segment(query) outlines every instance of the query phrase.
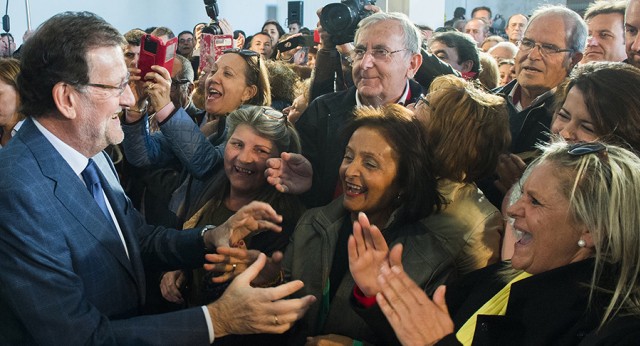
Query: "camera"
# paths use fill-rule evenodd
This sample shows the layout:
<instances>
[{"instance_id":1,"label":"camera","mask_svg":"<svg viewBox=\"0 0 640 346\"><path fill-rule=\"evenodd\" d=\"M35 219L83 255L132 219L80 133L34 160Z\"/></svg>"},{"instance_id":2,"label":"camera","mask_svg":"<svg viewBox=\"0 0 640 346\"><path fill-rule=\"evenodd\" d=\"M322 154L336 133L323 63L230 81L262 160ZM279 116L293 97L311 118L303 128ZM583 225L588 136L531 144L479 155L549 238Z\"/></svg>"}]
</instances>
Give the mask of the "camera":
<instances>
[{"instance_id":1,"label":"camera","mask_svg":"<svg viewBox=\"0 0 640 346\"><path fill-rule=\"evenodd\" d=\"M202 32L204 33L216 35L222 35L223 33L218 21L219 10L216 0L204 0L205 7L207 14L211 20L210 24L203 28Z\"/></svg>"},{"instance_id":2,"label":"camera","mask_svg":"<svg viewBox=\"0 0 640 346\"><path fill-rule=\"evenodd\" d=\"M342 0L341 3L335 3L326 5L322 10L320 21L322 26L331 36L332 41L337 45L347 43L353 41L355 32L360 21L374 12L365 10L365 5L375 5L376 0Z\"/></svg>"}]
</instances>

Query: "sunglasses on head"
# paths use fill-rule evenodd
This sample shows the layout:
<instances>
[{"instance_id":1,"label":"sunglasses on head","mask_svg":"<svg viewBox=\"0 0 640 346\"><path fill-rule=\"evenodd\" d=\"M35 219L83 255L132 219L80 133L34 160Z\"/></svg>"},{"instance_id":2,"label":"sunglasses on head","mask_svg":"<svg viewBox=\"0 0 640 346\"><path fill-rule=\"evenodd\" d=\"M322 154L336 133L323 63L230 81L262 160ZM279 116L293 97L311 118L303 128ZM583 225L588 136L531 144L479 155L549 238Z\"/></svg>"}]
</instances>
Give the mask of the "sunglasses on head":
<instances>
[{"instance_id":1,"label":"sunglasses on head","mask_svg":"<svg viewBox=\"0 0 640 346\"><path fill-rule=\"evenodd\" d=\"M246 49L232 48L233 49L228 49L223 51L223 54L231 53L235 53L245 57L250 57L257 56L259 60L260 54L254 51Z\"/></svg>"},{"instance_id":2,"label":"sunglasses on head","mask_svg":"<svg viewBox=\"0 0 640 346\"><path fill-rule=\"evenodd\" d=\"M602 152L606 153L607 149L605 145L601 143L597 142L583 142L579 143L571 144L568 148L568 154L579 157L580 156L591 154L597 154Z\"/></svg>"}]
</instances>

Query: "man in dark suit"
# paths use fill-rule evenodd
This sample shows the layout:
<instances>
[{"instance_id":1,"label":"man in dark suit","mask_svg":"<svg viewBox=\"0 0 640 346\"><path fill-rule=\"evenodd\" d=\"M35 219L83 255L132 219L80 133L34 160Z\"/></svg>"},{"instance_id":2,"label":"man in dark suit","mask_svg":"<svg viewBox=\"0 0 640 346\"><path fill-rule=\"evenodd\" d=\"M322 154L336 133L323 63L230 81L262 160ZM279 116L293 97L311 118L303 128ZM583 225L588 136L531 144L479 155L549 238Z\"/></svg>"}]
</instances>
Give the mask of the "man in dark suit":
<instances>
[{"instance_id":1,"label":"man in dark suit","mask_svg":"<svg viewBox=\"0 0 640 346\"><path fill-rule=\"evenodd\" d=\"M303 286L299 281L268 289L252 288L250 282L265 263L264 255L235 279L223 297L209 305L161 315L140 316L145 300L144 266L168 269L202 266L206 249L214 249L220 236L233 237L260 229L278 230L281 219L269 205L254 202L218 227L180 231L147 225L120 188L112 163L103 151L109 144L118 144L123 138L118 113L134 104L121 47L123 39L116 29L97 16L86 13L61 13L46 21L24 47L19 87L23 110L29 117L10 145L0 151L0 302L0 344L207 344L224 335L262 332L283 333L304 313L315 298L281 300ZM228 263L230 272L243 265Z\"/></svg>"}]
</instances>

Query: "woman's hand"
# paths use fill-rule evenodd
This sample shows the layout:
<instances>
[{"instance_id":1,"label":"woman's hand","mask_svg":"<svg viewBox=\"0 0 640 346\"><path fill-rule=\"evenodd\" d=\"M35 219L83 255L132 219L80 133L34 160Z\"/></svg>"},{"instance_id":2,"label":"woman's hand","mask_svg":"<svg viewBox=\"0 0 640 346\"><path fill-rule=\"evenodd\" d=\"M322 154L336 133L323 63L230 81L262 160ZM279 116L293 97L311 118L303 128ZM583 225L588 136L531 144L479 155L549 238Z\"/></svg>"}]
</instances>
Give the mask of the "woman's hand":
<instances>
[{"instance_id":1,"label":"woman's hand","mask_svg":"<svg viewBox=\"0 0 640 346\"><path fill-rule=\"evenodd\" d=\"M371 225L366 215L362 211L358 215L358 220L354 221L353 230L353 235L349 236L348 245L349 267L356 284L366 296L373 296L380 291L377 279L381 268L388 260L389 249L385 239L378 227L374 225Z\"/></svg>"},{"instance_id":2,"label":"woman's hand","mask_svg":"<svg viewBox=\"0 0 640 346\"><path fill-rule=\"evenodd\" d=\"M166 272L161 278L160 287L162 295L167 301L174 303L180 304L184 302L180 289L183 285L186 277L183 271L179 270L175 271Z\"/></svg>"},{"instance_id":3,"label":"woman's hand","mask_svg":"<svg viewBox=\"0 0 640 346\"><path fill-rule=\"evenodd\" d=\"M150 104L154 112L158 112L168 104L171 102L170 96L171 86L171 77L168 71L163 66L154 65L150 68L154 71L150 72L143 76L144 80L145 93L149 98ZM162 121L164 119L158 119L158 121Z\"/></svg>"},{"instance_id":4,"label":"woman's hand","mask_svg":"<svg viewBox=\"0 0 640 346\"><path fill-rule=\"evenodd\" d=\"M504 194L522 177L527 165L520 157L514 154L503 154L499 156L498 163L496 167L496 172L499 177L499 179L494 182L495 186Z\"/></svg>"},{"instance_id":5,"label":"woman's hand","mask_svg":"<svg viewBox=\"0 0 640 346\"><path fill-rule=\"evenodd\" d=\"M322 335L311 337L307 337L307 342L306 340L305 346L351 346L354 340L346 336L339 335L333 334L329 334L327 335Z\"/></svg>"},{"instance_id":6,"label":"woman's hand","mask_svg":"<svg viewBox=\"0 0 640 346\"><path fill-rule=\"evenodd\" d=\"M209 254L205 255L205 259L210 262L204 265L204 270L224 273L223 275L212 278L212 282L217 283L222 283L231 280L246 270L246 268L255 262L260 254L259 250L248 250L244 247L240 248L219 247L216 254ZM259 273L252 283L257 286L261 286L267 283L272 282L280 275L281 265L280 263L283 257L282 252L276 251L271 258L268 258L264 268Z\"/></svg>"},{"instance_id":7,"label":"woman's hand","mask_svg":"<svg viewBox=\"0 0 640 346\"><path fill-rule=\"evenodd\" d=\"M312 183L313 171L311 164L302 154L282 152L280 158L271 158L267 160L267 167L265 174L268 183L272 185L279 191L283 193L300 194L310 189Z\"/></svg>"},{"instance_id":8,"label":"woman's hand","mask_svg":"<svg viewBox=\"0 0 640 346\"><path fill-rule=\"evenodd\" d=\"M432 345L447 335L453 333L454 327L445 300L446 286L441 286L435 291L432 302L426 295L401 268L395 266L390 269L384 266L378 279L382 291L376 295L377 302L390 323L400 342L404 345Z\"/></svg>"},{"instance_id":9,"label":"woman's hand","mask_svg":"<svg viewBox=\"0 0 640 346\"><path fill-rule=\"evenodd\" d=\"M226 246L226 247L236 245L243 239L250 234L259 231L268 230L279 232L283 229L278 224L282 222L282 216L277 214L275 210L268 204L263 202L254 201L239 209L239 210L220 226L206 232L204 236L205 247L211 249Z\"/></svg>"}]
</instances>

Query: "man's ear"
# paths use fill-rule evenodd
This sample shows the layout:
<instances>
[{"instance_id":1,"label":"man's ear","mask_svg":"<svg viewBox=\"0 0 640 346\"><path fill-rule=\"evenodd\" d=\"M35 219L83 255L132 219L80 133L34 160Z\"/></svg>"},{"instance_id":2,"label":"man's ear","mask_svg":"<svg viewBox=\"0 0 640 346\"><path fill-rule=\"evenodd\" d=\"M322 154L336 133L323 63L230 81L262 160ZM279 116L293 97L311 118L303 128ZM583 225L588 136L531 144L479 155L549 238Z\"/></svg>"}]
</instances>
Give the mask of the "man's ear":
<instances>
[{"instance_id":1,"label":"man's ear","mask_svg":"<svg viewBox=\"0 0 640 346\"><path fill-rule=\"evenodd\" d=\"M572 54L571 59L571 65L569 71L570 72L574 66L575 67L583 58L584 54L580 52L576 52Z\"/></svg>"},{"instance_id":2,"label":"man's ear","mask_svg":"<svg viewBox=\"0 0 640 346\"><path fill-rule=\"evenodd\" d=\"M418 54L413 54L410 59L409 64L409 68L407 72L407 77L409 78L413 78L418 70L422 63L422 56L419 52Z\"/></svg>"},{"instance_id":3,"label":"man's ear","mask_svg":"<svg viewBox=\"0 0 640 346\"><path fill-rule=\"evenodd\" d=\"M475 63L471 60L466 60L468 61L464 61L461 65L462 71L458 71L460 72L463 73L471 72L474 64Z\"/></svg>"},{"instance_id":4,"label":"man's ear","mask_svg":"<svg viewBox=\"0 0 640 346\"><path fill-rule=\"evenodd\" d=\"M64 117L68 119L73 119L77 116L76 112L76 108L80 101L79 96L74 87L67 83L59 82L55 84L52 90L52 94L53 100L60 114Z\"/></svg>"}]
</instances>

